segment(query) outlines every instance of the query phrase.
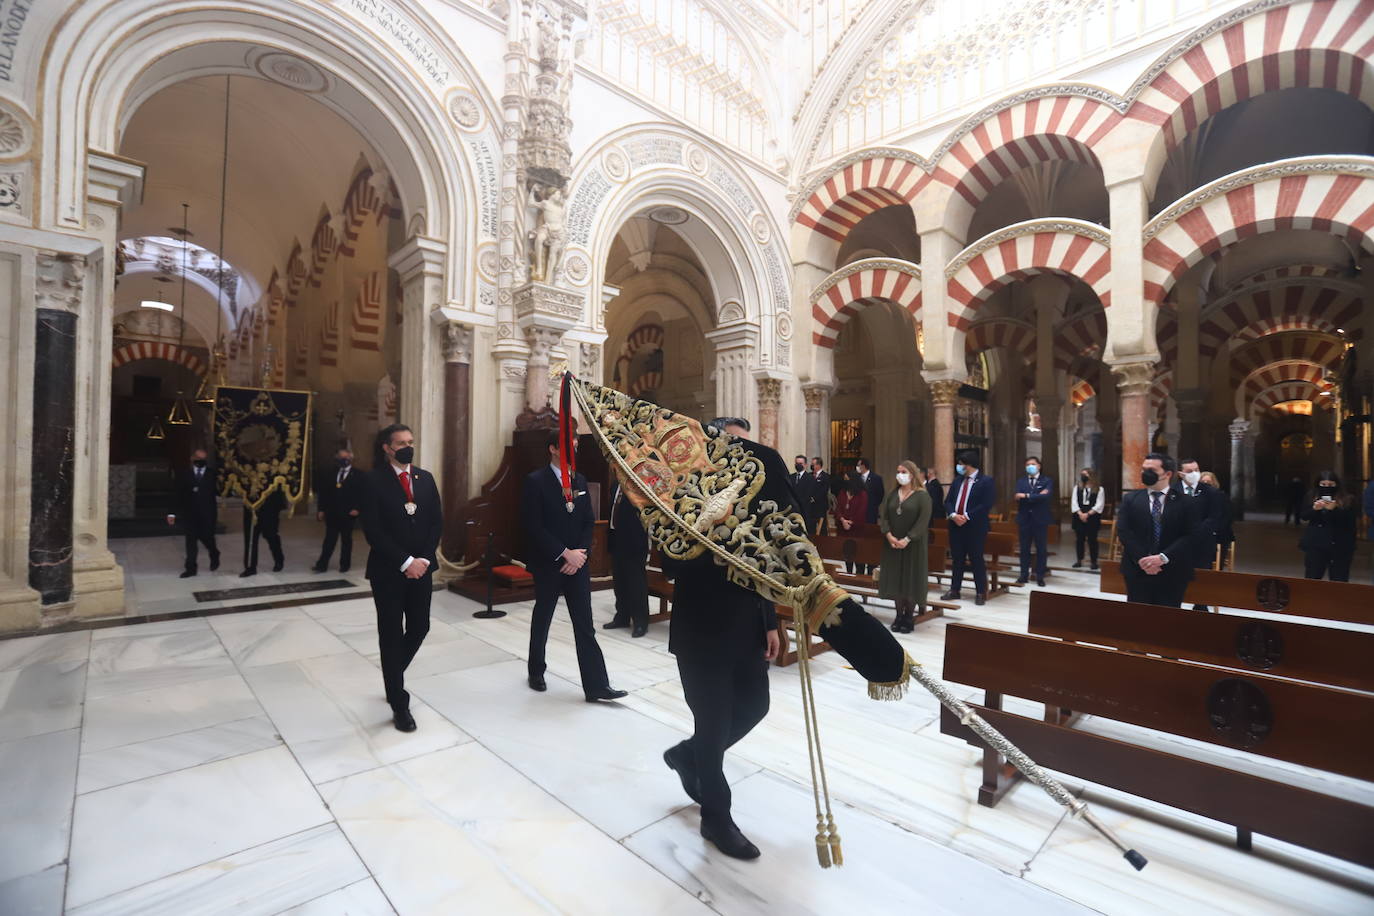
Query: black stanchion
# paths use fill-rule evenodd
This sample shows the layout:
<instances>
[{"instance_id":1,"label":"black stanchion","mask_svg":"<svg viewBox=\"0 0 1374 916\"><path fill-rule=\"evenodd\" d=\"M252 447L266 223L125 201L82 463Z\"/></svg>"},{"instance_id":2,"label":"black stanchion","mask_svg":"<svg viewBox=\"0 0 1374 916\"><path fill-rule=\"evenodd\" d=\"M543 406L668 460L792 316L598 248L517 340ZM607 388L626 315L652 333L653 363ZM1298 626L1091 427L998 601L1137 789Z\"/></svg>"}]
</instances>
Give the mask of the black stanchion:
<instances>
[{"instance_id":1,"label":"black stanchion","mask_svg":"<svg viewBox=\"0 0 1374 916\"><path fill-rule=\"evenodd\" d=\"M506 616L506 611L493 609L493 586L494 580L493 569L496 559L494 552L495 538L494 532L490 532L488 536L481 564L487 569L487 583L486 608L473 613L474 618L485 619L494 619Z\"/></svg>"}]
</instances>

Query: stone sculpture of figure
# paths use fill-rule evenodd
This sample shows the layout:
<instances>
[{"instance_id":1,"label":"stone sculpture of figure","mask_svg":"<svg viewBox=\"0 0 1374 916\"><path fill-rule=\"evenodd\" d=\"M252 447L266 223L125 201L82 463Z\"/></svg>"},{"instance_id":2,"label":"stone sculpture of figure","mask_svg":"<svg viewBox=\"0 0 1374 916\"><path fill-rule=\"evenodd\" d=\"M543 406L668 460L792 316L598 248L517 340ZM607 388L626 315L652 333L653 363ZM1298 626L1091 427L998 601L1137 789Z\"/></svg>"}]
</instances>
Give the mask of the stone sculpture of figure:
<instances>
[{"instance_id":1,"label":"stone sculpture of figure","mask_svg":"<svg viewBox=\"0 0 1374 916\"><path fill-rule=\"evenodd\" d=\"M377 402L378 422L384 425L389 425L395 422L395 409L397 405L397 391L389 372L379 380L377 391Z\"/></svg>"},{"instance_id":2,"label":"stone sculpture of figure","mask_svg":"<svg viewBox=\"0 0 1374 916\"><path fill-rule=\"evenodd\" d=\"M528 205L540 212L533 238L534 278L547 282L551 280L561 257L565 241L565 195L561 188L553 188L544 199L540 201L536 190L532 188Z\"/></svg>"},{"instance_id":3,"label":"stone sculpture of figure","mask_svg":"<svg viewBox=\"0 0 1374 916\"><path fill-rule=\"evenodd\" d=\"M538 40L537 55L542 66L546 62L552 63L558 61L559 51L559 41L552 17L545 17L539 19L536 25Z\"/></svg>"}]
</instances>

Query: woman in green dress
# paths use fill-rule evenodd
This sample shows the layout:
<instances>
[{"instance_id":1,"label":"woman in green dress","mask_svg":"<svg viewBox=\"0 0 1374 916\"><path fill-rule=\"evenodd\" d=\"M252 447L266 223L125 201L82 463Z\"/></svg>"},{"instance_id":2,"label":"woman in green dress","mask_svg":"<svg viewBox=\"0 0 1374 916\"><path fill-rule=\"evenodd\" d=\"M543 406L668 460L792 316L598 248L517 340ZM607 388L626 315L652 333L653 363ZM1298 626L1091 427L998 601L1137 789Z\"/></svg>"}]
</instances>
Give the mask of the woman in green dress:
<instances>
[{"instance_id":1,"label":"woman in green dress","mask_svg":"<svg viewBox=\"0 0 1374 916\"><path fill-rule=\"evenodd\" d=\"M879 574L879 597L894 600L897 609L896 618L891 628L894 632L909 633L914 629L916 613L924 613L928 583L927 545L932 507L931 498L924 488L920 473L913 462L905 460L898 465L894 478L897 486L882 500L879 513L879 526L885 540Z\"/></svg>"}]
</instances>

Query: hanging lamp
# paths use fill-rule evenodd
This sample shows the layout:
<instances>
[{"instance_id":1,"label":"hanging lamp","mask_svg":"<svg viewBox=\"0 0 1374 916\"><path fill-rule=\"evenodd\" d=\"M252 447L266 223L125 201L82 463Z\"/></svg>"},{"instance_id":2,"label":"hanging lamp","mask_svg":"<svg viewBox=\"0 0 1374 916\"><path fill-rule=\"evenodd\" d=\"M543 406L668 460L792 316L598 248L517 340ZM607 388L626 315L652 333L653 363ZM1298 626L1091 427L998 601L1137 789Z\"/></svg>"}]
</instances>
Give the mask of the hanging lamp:
<instances>
[{"instance_id":1,"label":"hanging lamp","mask_svg":"<svg viewBox=\"0 0 1374 916\"><path fill-rule=\"evenodd\" d=\"M165 439L165 433L160 418L155 414L146 433L146 438L150 440L161 440Z\"/></svg>"},{"instance_id":2,"label":"hanging lamp","mask_svg":"<svg viewBox=\"0 0 1374 916\"><path fill-rule=\"evenodd\" d=\"M216 326L216 336L211 352L212 359L210 369L202 380L196 395L196 403L211 406L215 403L217 388L224 385L225 352L222 332L223 300L225 276L224 246L229 144L231 77L226 74L226 82L223 124L222 148L221 187L219 214L219 236L216 254L218 259Z\"/></svg>"},{"instance_id":3,"label":"hanging lamp","mask_svg":"<svg viewBox=\"0 0 1374 916\"><path fill-rule=\"evenodd\" d=\"M181 242L183 246L180 303L180 328L178 356L184 351L186 319L186 275L189 244L188 214L189 204L183 203L183 221ZM166 419L169 425L182 426L191 425L192 421L190 410L182 389L178 387L176 398Z\"/></svg>"}]
</instances>

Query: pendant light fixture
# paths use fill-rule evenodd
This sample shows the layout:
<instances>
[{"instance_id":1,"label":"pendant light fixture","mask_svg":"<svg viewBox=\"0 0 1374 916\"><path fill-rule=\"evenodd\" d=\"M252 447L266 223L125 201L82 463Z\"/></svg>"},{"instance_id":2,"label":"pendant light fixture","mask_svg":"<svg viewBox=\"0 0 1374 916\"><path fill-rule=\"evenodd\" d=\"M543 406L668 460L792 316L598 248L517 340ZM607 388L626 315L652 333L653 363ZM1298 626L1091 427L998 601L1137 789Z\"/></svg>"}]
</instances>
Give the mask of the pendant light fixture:
<instances>
[{"instance_id":1,"label":"pendant light fixture","mask_svg":"<svg viewBox=\"0 0 1374 916\"><path fill-rule=\"evenodd\" d=\"M155 414L146 433L146 438L150 440L161 440L165 439L165 432L161 422L160 417Z\"/></svg>"},{"instance_id":2,"label":"pendant light fixture","mask_svg":"<svg viewBox=\"0 0 1374 916\"><path fill-rule=\"evenodd\" d=\"M196 396L197 403L212 407L216 398L216 389L225 384L224 374L225 352L222 334L223 298L225 283L225 271L224 248L229 146L231 76L226 74L226 81L223 124L221 182L219 217L219 234L217 250L218 264L216 315L216 334L211 353L212 359L210 370L202 381Z\"/></svg>"},{"instance_id":3,"label":"pendant light fixture","mask_svg":"<svg viewBox=\"0 0 1374 916\"><path fill-rule=\"evenodd\" d=\"M183 247L182 260L180 306L180 328L178 358L184 353L185 333L187 319L186 304L186 284L187 256L189 249L189 237L188 218L189 204L183 203L183 219L181 243ZM178 387L176 398L167 418L167 424L177 426L191 425L192 421L190 410L182 389Z\"/></svg>"}]
</instances>

